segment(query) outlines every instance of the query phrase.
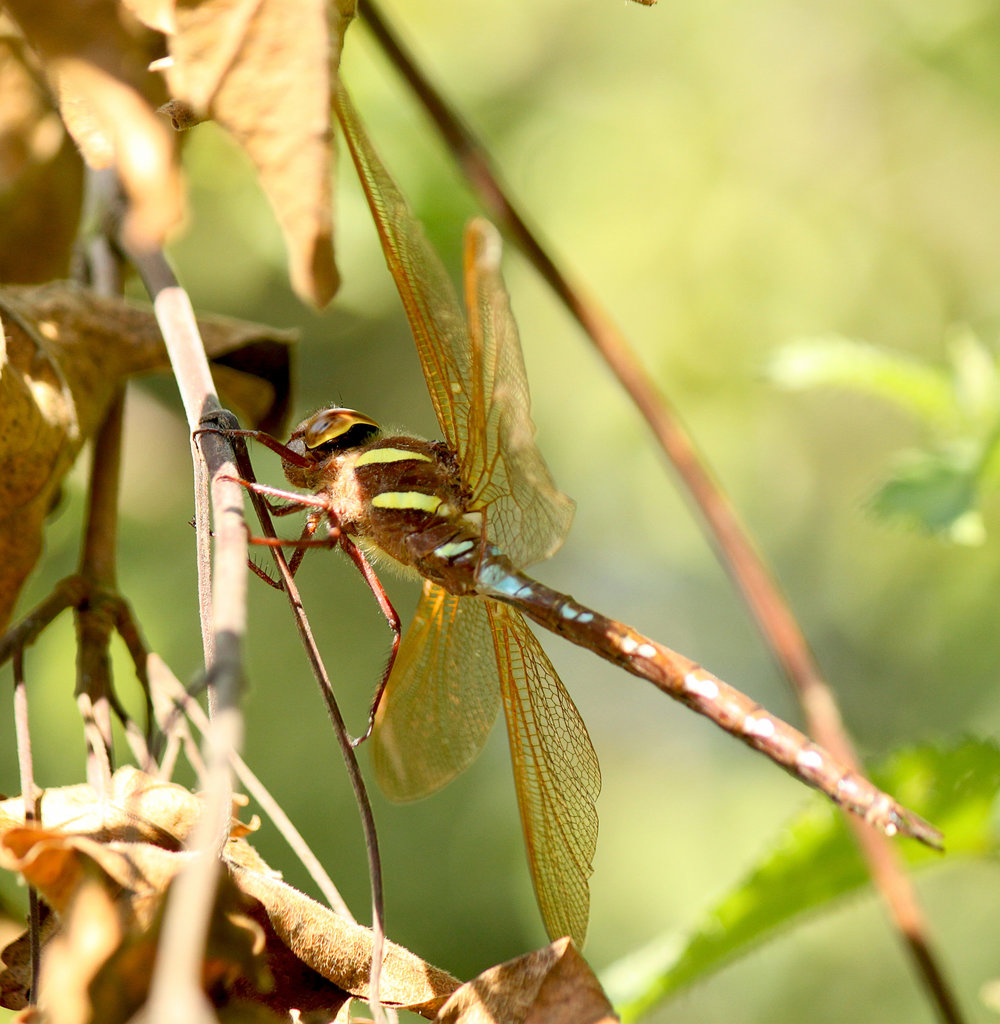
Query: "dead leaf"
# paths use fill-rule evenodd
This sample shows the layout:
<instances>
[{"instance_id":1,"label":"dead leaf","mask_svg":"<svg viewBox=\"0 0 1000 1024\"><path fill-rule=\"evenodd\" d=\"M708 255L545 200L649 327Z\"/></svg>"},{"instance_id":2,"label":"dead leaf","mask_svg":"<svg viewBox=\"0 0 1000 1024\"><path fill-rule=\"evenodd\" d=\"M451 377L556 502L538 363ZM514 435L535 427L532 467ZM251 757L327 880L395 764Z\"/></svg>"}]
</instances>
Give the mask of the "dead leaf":
<instances>
[{"instance_id":1,"label":"dead leaf","mask_svg":"<svg viewBox=\"0 0 1000 1024\"><path fill-rule=\"evenodd\" d=\"M201 985L216 1008L230 1007L236 1002L251 1019L274 1021L280 1019L287 1022L288 1017L261 1016L252 1012L253 1003L264 1008L274 987L270 969L265 958L265 938L261 928L245 910L245 901L229 878L223 874L216 896L202 968ZM119 944L97 969L86 989L93 1007L92 1020L107 1024L130 1021L146 1001L157 959L165 900L171 899L169 887L159 898L156 915L147 927L130 927Z\"/></svg>"},{"instance_id":2,"label":"dead leaf","mask_svg":"<svg viewBox=\"0 0 1000 1024\"><path fill-rule=\"evenodd\" d=\"M0 864L20 872L58 912L61 927L46 934L38 1001L51 1020L66 1024L100 1021L104 1024L125 1024L146 1001L157 956L163 906L173 880L195 855L168 851L145 843L105 843L36 828L9 829L0 840ZM274 986L266 956L265 931L246 910L253 908L225 874L218 889L202 971L202 985L218 1007L235 1000L268 1006ZM6 1006L22 1006L27 980L20 942L4 953L11 966L0 977L0 986ZM325 990L325 1003L336 1010L348 996L320 979Z\"/></svg>"},{"instance_id":3,"label":"dead leaf","mask_svg":"<svg viewBox=\"0 0 1000 1024\"><path fill-rule=\"evenodd\" d=\"M79 888L96 866L106 887L128 903L131 915L143 928L150 923L158 901L175 874L189 862L193 854L166 850L147 843L98 842L89 838L36 827L10 828L0 836L0 867L17 872L42 895L48 905L61 914L66 912Z\"/></svg>"},{"instance_id":4,"label":"dead leaf","mask_svg":"<svg viewBox=\"0 0 1000 1024\"><path fill-rule=\"evenodd\" d=\"M594 974L569 938L562 938L539 950L489 969L459 988L442 1008L435 1020L445 1024L532 1024L611 1024L618 1019Z\"/></svg>"},{"instance_id":5,"label":"dead leaf","mask_svg":"<svg viewBox=\"0 0 1000 1024\"><path fill-rule=\"evenodd\" d=\"M232 876L242 891L260 902L275 933L303 963L353 996L367 999L373 940L371 930L347 920L276 878L231 865ZM402 947L387 941L380 985L380 1000L384 1005L408 1009L430 1018L459 984L456 980Z\"/></svg>"},{"instance_id":6,"label":"dead leaf","mask_svg":"<svg viewBox=\"0 0 1000 1024\"><path fill-rule=\"evenodd\" d=\"M124 935L124 922L112 896L97 877L86 877L77 888L65 912L63 925L47 942L39 979L39 1008L49 1020L63 1024L87 1024L94 1019L88 989L94 975L119 945Z\"/></svg>"},{"instance_id":7,"label":"dead leaf","mask_svg":"<svg viewBox=\"0 0 1000 1024\"><path fill-rule=\"evenodd\" d=\"M38 801L38 827L61 835L88 838L98 842L150 843L168 850L179 851L194 829L201 812L202 800L183 786L157 779L132 766L123 766L114 773L106 794L102 797L88 783L43 791ZM0 802L0 833L25 826L24 798L15 797ZM245 804L245 798L238 794L234 798L233 836L245 835L251 830L235 819L235 810Z\"/></svg>"},{"instance_id":8,"label":"dead leaf","mask_svg":"<svg viewBox=\"0 0 1000 1024\"><path fill-rule=\"evenodd\" d=\"M174 14L175 0L121 0L123 6L127 9L140 21L147 26L160 32L166 34L176 31L176 20Z\"/></svg>"},{"instance_id":9,"label":"dead leaf","mask_svg":"<svg viewBox=\"0 0 1000 1024\"><path fill-rule=\"evenodd\" d=\"M59 487L84 444L101 424L113 395L128 376L169 368L166 352L152 311L117 299L103 298L64 281L40 287L0 289L0 570L0 629L5 628L20 588L37 559L41 547L44 523ZM235 320L204 318L199 321L210 356L229 359L230 367L222 373L237 389L235 404L250 408L250 421L272 430L281 420L288 401L290 334ZM257 375L261 372L273 374L271 382Z\"/></svg>"},{"instance_id":10,"label":"dead leaf","mask_svg":"<svg viewBox=\"0 0 1000 1024\"><path fill-rule=\"evenodd\" d=\"M332 76L336 74L346 26L353 14L353 3L342 2L330 15L327 0L305 0L291 5L281 0L208 0L177 5L177 31L167 38L172 60L167 79L174 99L192 108L196 115L208 113L242 145L259 172L261 184L271 203L288 246L291 282L297 293L320 307L329 302L340 284L333 257L332 187L335 157L331 123Z\"/></svg>"},{"instance_id":11,"label":"dead leaf","mask_svg":"<svg viewBox=\"0 0 1000 1024\"><path fill-rule=\"evenodd\" d=\"M82 199L83 173L81 160L56 111L38 61L10 19L0 13L0 150L0 279L8 283L33 283L67 275Z\"/></svg>"},{"instance_id":12,"label":"dead leaf","mask_svg":"<svg viewBox=\"0 0 1000 1024\"><path fill-rule=\"evenodd\" d=\"M140 249L159 248L170 228L177 224L182 212L182 194L174 136L154 111L167 99L161 79L147 69L151 61L162 54L162 37L148 30L116 0L92 0L84 5L72 0L9 0L4 4L40 58L57 98L62 118L90 166L98 170L115 165L130 203L122 228L126 243Z\"/></svg>"},{"instance_id":13,"label":"dead leaf","mask_svg":"<svg viewBox=\"0 0 1000 1024\"><path fill-rule=\"evenodd\" d=\"M28 1006L28 997L31 984L31 962L30 941L27 931L21 931L17 937L6 943L0 955L3 969L0 973L0 1006L10 1009L20 1010ZM41 922L39 940L43 948L59 928L59 920L43 902L40 906Z\"/></svg>"},{"instance_id":14,"label":"dead leaf","mask_svg":"<svg viewBox=\"0 0 1000 1024\"><path fill-rule=\"evenodd\" d=\"M108 1024L126 1021L144 1003L156 955L163 901L177 873L196 855L140 841L123 842L108 835L136 835L136 818L140 835L159 837L176 831L189 832L195 822L190 810L201 802L181 788L124 768L114 776L111 799L102 800L87 786L47 791L42 798L42 825L27 828L16 819L24 804L15 799L0 804L0 867L17 872L36 889L64 923L43 948L43 997L46 976L62 990L51 995L62 1021L95 1020ZM280 881L244 838L229 840L222 859L226 869L219 889L203 971L203 986L216 1006L256 1005L287 1019L292 1010L336 1015L352 995L366 999L372 946L371 931L344 919ZM382 1000L389 1005L410 1007L430 1018L459 982L402 948L388 942L382 975ZM27 983L22 942L5 951L6 970L0 974L0 1003L21 1006ZM93 922L92 955L83 956L76 974L74 961L87 938L86 921Z\"/></svg>"}]
</instances>

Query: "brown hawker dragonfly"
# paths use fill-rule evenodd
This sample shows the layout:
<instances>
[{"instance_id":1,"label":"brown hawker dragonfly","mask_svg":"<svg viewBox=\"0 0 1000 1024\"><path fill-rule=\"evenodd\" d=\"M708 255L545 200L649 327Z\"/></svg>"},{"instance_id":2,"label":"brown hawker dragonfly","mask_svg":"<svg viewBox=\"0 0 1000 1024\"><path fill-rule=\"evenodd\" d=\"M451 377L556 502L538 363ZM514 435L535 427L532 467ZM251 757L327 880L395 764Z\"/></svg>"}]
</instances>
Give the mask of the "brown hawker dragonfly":
<instances>
[{"instance_id":1,"label":"brown hawker dragonfly","mask_svg":"<svg viewBox=\"0 0 1000 1024\"><path fill-rule=\"evenodd\" d=\"M534 440L526 376L518 336L500 273L500 239L488 221L474 220L466 232L464 270L467 321L443 266L368 141L342 92L337 110L376 221L387 260L407 312L444 442L429 442L407 435L385 435L373 419L348 409L324 409L299 424L281 451L290 484L314 493L311 498L262 486L257 489L309 508L306 535L325 524L335 539L339 531L424 577L421 601L372 712L374 765L386 795L401 801L427 796L461 772L479 753L501 705L504 710L519 808L536 895L550 936L569 935L582 945L589 913L588 881L598 830L595 802L601 785L598 763L583 720L523 616L650 682L890 835L901 832L936 846L937 831L748 697L676 652L530 578L522 569L555 553L569 530L573 504L556 489Z\"/></svg>"}]
</instances>

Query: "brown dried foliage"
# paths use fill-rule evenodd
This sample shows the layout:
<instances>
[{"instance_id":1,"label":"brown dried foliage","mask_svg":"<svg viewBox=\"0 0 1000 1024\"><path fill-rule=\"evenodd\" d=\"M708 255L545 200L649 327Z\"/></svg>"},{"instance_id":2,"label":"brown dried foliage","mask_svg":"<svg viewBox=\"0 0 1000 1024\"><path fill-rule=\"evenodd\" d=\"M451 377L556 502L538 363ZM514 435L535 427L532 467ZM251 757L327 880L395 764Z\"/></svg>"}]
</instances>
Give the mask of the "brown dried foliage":
<instances>
[{"instance_id":1,"label":"brown dried foliage","mask_svg":"<svg viewBox=\"0 0 1000 1024\"><path fill-rule=\"evenodd\" d=\"M176 875L195 856L181 848L198 821L202 802L182 787L157 780L134 769L120 769L104 799L84 785L48 791L42 796L40 824L25 826L22 799L0 801L0 867L17 872L41 894L47 908L42 931L43 951L38 1006L39 1019L71 1024L126 1022L145 1002L155 959L163 901ZM222 1019L288 1021L293 1010L332 1020L350 998L367 999L372 943L372 932L337 915L281 881L245 838L251 828L235 822L223 854L224 873L202 969L202 986ZM394 943L387 944L380 989L382 1005L413 1010L428 1018L456 1024L491 1021L595 1024L614 1019L609 1004L586 965L566 939L487 972L465 985ZM26 1007L29 982L28 940L24 935L4 949L0 986L0 1004L15 1009Z\"/></svg>"},{"instance_id":2,"label":"brown dried foliage","mask_svg":"<svg viewBox=\"0 0 1000 1024\"><path fill-rule=\"evenodd\" d=\"M121 300L103 298L64 281L41 287L0 289L0 558L0 629L5 627L22 584L40 554L45 519L63 481L85 442L95 433L121 383L132 375L168 370L169 362L152 311ZM272 425L280 420L287 399L289 334L250 323L220 318L204 318L200 323L210 355L252 358L261 365L249 374L222 367L222 379L231 385L231 401L247 412L249 420Z\"/></svg>"},{"instance_id":3,"label":"brown dried foliage","mask_svg":"<svg viewBox=\"0 0 1000 1024\"><path fill-rule=\"evenodd\" d=\"M300 295L319 306L328 303L340 283L334 262L332 189L335 157L330 121L331 97L345 30L353 14L353 0L330 5L323 0L287 4L281 0L206 0L200 3L176 3L169 0L46 0L11 0L5 5L16 22L0 20L0 82L5 97L0 122L0 190L14 219L0 223L0 251L11 254L16 239L30 249L47 236L48 261L34 255L2 280L39 281L65 271L79 213L80 165L60 126L56 110L90 168L115 168L128 198L122 234L130 250L157 249L182 219L183 198L175 128L210 116L232 135L254 165L287 241L291 282ZM191 112L189 122L175 115L177 110Z\"/></svg>"}]
</instances>

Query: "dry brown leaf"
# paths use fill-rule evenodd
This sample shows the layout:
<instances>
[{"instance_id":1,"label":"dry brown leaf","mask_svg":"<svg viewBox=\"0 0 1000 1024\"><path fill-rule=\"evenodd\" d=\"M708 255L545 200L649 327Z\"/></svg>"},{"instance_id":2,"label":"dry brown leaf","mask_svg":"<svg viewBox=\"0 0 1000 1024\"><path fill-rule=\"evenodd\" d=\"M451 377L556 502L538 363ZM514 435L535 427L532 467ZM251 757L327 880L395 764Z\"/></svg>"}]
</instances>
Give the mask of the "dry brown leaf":
<instances>
[{"instance_id":1,"label":"dry brown leaf","mask_svg":"<svg viewBox=\"0 0 1000 1024\"><path fill-rule=\"evenodd\" d=\"M42 791L38 804L38 826L65 836L85 837L100 842L148 843L173 851L179 851L193 830L202 810L201 798L180 785L155 778L132 766L124 766L116 771L103 798L88 783ZM0 837L5 831L25 826L24 798L16 797L0 801ZM233 836L243 836L254 830L235 819L239 808L246 805L246 798L236 793L234 800ZM262 861L251 864L259 871Z\"/></svg>"},{"instance_id":2,"label":"dry brown leaf","mask_svg":"<svg viewBox=\"0 0 1000 1024\"><path fill-rule=\"evenodd\" d=\"M40 829L9 829L0 839L0 863L21 873L58 912L61 926L49 936L43 952L39 1003L58 1024L94 1021L111 1024L128 1021L146 1000L157 953L162 905L172 880L196 855L168 851L146 843L105 843ZM265 929L246 911L254 908L225 875L218 891L202 973L203 987L219 1007L235 999L270 1006L275 986L264 956L267 947ZM4 952L9 967L0 977L4 1006L22 1006L27 978L21 942ZM348 996L320 979L325 991L325 1004L337 1009Z\"/></svg>"},{"instance_id":3,"label":"dry brown leaf","mask_svg":"<svg viewBox=\"0 0 1000 1024\"><path fill-rule=\"evenodd\" d=\"M102 298L64 281L41 287L0 289L0 560L0 629L5 628L20 588L40 553L45 519L61 484L84 444L99 426L118 387L130 375L168 369L166 352L152 311L115 299ZM272 430L286 408L289 377L288 333L223 318L205 318L199 321L210 356L227 357L232 365L224 379L241 385L233 403L250 409L250 420ZM244 357L259 364L246 367L252 378L233 376L242 370L235 353L242 348ZM271 372L273 383L257 378L259 372Z\"/></svg>"},{"instance_id":4,"label":"dry brown leaf","mask_svg":"<svg viewBox=\"0 0 1000 1024\"><path fill-rule=\"evenodd\" d=\"M48 905L61 914L66 912L79 888L88 877L94 877L94 868L99 870L102 881L128 903L131 915L143 928L150 923L159 899L174 876L191 858L193 854L166 850L147 843L99 842L86 837L35 827L9 828L0 837L0 867L17 872L42 895Z\"/></svg>"},{"instance_id":5,"label":"dry brown leaf","mask_svg":"<svg viewBox=\"0 0 1000 1024\"><path fill-rule=\"evenodd\" d=\"M371 930L347 920L276 878L231 865L231 872L241 891L260 902L275 933L302 962L353 996L367 999L372 950ZM409 1009L428 1017L432 1016L459 984L456 979L434 967L402 947L387 941L380 983L380 1000L384 1005Z\"/></svg>"},{"instance_id":6,"label":"dry brown leaf","mask_svg":"<svg viewBox=\"0 0 1000 1024\"><path fill-rule=\"evenodd\" d=\"M539 950L489 969L459 988L442 1008L435 1019L443 1024L530 1024L611 1024L618 1019L593 972L568 938L562 938Z\"/></svg>"},{"instance_id":7,"label":"dry brown leaf","mask_svg":"<svg viewBox=\"0 0 1000 1024\"><path fill-rule=\"evenodd\" d=\"M174 14L175 0L121 0L122 5L129 11L142 23L155 30L165 34L173 33L176 29L176 20Z\"/></svg>"},{"instance_id":8,"label":"dry brown leaf","mask_svg":"<svg viewBox=\"0 0 1000 1024\"><path fill-rule=\"evenodd\" d=\"M0 959L4 969L0 971L0 1006L10 1009L20 1010L28 1006L28 997L31 984L31 951L28 931L21 931L19 935L5 944ZM42 903L40 907L41 924L39 934L39 941L42 948L46 945L59 928L59 919Z\"/></svg>"},{"instance_id":9,"label":"dry brown leaf","mask_svg":"<svg viewBox=\"0 0 1000 1024\"><path fill-rule=\"evenodd\" d=\"M327 0L302 0L294 5L278 0L206 0L197 4L179 4L176 11L177 31L167 39L173 61L167 79L174 99L190 106L198 114L209 113L245 150L258 171L261 184L273 207L288 246L291 282L297 293L320 307L330 301L340 283L333 257L332 187L335 157L331 125L331 76L337 72L345 27L353 14L353 2L342 1L330 17Z\"/></svg>"},{"instance_id":10,"label":"dry brown leaf","mask_svg":"<svg viewBox=\"0 0 1000 1024\"><path fill-rule=\"evenodd\" d=\"M95 974L120 943L124 934L122 916L112 896L97 877L85 877L74 893L63 917L62 927L47 942L39 979L39 1009L52 1021L61 1024L87 1024L94 1019L88 988Z\"/></svg>"},{"instance_id":11,"label":"dry brown leaf","mask_svg":"<svg viewBox=\"0 0 1000 1024\"><path fill-rule=\"evenodd\" d=\"M182 212L182 194L174 136L155 110L167 99L160 78L148 70L149 62L162 53L162 38L151 32L115 0L92 0L84 5L74 0L6 0L6 7L40 57L57 96L62 117L88 163L97 170L115 165L130 203L122 228L127 243L141 249L160 247L169 229L178 223Z\"/></svg>"},{"instance_id":12,"label":"dry brown leaf","mask_svg":"<svg viewBox=\"0 0 1000 1024\"><path fill-rule=\"evenodd\" d=\"M217 1008L230 1006L236 1000L245 1012L254 1004L267 1005L273 986L270 970L265 961L265 937L262 928L244 910L244 900L228 877L222 876L217 894L202 969L202 986ZM132 927L96 972L87 990L93 1009L93 1020L106 1024L130 1021L146 1000L157 958L162 916L159 912L148 928ZM247 1019L274 1021L281 1018L251 1014ZM158 910L162 910L162 897Z\"/></svg>"},{"instance_id":13,"label":"dry brown leaf","mask_svg":"<svg viewBox=\"0 0 1000 1024\"><path fill-rule=\"evenodd\" d=\"M159 911L172 880L195 855L143 842L109 840L109 835L154 836L191 831L200 802L180 787L157 782L132 769L117 772L107 801L82 785L44 793L41 826L26 827L16 821L24 805L15 799L0 804L0 867L20 873L61 917L65 926L44 949L44 963L56 958L49 975L76 992L59 993L60 1021L99 1020L106 1024L127 1020L144 1001L157 950ZM371 931L347 921L280 881L243 838L228 841L223 859L227 870L219 890L202 980L216 1005L256 1004L287 1020L290 1010L336 1015L353 995L366 999L372 946ZM382 972L382 1000L389 1005L407 1006L430 1018L459 982L389 942ZM6 971L0 973L0 1003L21 1007L27 983L22 943L14 943L5 953ZM80 906L93 907L96 953L83 959L85 966L74 976L72 963L78 944L87 940ZM92 1017L80 1017L82 1006Z\"/></svg>"},{"instance_id":14,"label":"dry brown leaf","mask_svg":"<svg viewBox=\"0 0 1000 1024\"><path fill-rule=\"evenodd\" d=\"M0 157L0 280L10 283L39 282L66 275L79 220L83 181L81 160L54 107L37 60L8 16L0 14Z\"/></svg>"}]
</instances>

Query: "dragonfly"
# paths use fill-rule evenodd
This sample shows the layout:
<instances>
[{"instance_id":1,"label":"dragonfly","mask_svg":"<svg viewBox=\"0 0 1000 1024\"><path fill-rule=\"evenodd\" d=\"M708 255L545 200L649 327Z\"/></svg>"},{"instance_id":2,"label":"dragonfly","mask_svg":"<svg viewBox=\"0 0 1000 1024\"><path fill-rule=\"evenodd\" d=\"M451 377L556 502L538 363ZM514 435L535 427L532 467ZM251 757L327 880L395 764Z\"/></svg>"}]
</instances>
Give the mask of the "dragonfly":
<instances>
[{"instance_id":1,"label":"dragonfly","mask_svg":"<svg viewBox=\"0 0 1000 1024\"><path fill-rule=\"evenodd\" d=\"M526 618L651 683L889 835L903 833L935 847L941 842L938 831L793 727L692 660L531 577L524 569L555 554L569 531L574 504L559 492L536 444L524 360L501 269L501 238L490 222L478 217L466 228L463 263L466 316L445 268L374 150L342 89L336 107L410 324L443 441L383 431L377 421L356 410L333 407L314 412L295 428L287 444L275 443L287 480L301 492L247 484L308 511L301 546L324 543L313 536L325 526L331 546L344 536L358 542L371 560L385 558L423 579L418 607L372 703L369 726L375 773L381 788L395 801L415 800L434 792L464 770L480 751L502 706L507 729L516 794L535 894L550 937L569 935L582 946L589 918L589 884L598 831L596 803L601 784L599 761L578 710Z\"/></svg>"}]
</instances>

